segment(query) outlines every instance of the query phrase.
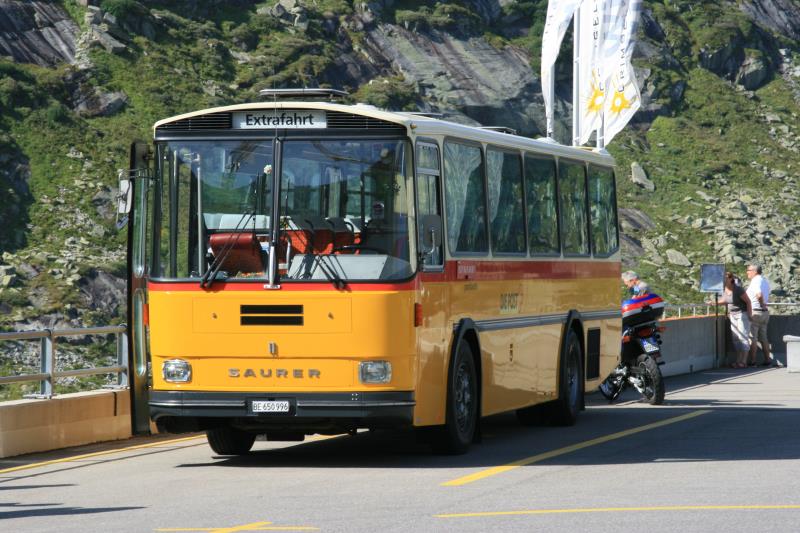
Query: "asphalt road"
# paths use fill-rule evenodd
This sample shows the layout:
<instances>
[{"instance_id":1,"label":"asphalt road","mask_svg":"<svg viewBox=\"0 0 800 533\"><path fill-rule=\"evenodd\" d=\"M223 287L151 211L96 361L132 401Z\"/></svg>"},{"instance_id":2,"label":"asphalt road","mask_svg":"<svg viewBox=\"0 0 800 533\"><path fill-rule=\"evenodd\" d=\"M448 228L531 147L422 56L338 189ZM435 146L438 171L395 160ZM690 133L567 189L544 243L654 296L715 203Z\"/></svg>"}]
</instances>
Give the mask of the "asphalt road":
<instances>
[{"instance_id":1,"label":"asphalt road","mask_svg":"<svg viewBox=\"0 0 800 533\"><path fill-rule=\"evenodd\" d=\"M638 403L632 395L609 407L598 395L591 395L576 427L521 427L513 416L503 415L483 420L483 441L462 457L435 456L408 433L380 432L330 438L310 438L302 443L257 442L251 455L236 458L215 456L201 436L162 436L0 460L0 532L167 531L323 531L340 532L475 531L698 531L800 531L800 374L780 369L734 370L726 369L667 379L668 396L664 406L656 407Z\"/></svg>"}]
</instances>

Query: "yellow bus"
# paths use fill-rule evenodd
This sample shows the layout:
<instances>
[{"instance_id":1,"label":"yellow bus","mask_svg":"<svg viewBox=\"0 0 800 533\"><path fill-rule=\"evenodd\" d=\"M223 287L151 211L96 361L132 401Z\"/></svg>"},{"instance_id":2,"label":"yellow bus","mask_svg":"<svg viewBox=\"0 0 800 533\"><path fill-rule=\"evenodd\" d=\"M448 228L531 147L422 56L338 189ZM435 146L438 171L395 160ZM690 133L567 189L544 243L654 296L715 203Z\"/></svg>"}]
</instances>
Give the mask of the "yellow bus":
<instances>
[{"instance_id":1,"label":"yellow bus","mask_svg":"<svg viewBox=\"0 0 800 533\"><path fill-rule=\"evenodd\" d=\"M301 440L308 434L338 434L366 428L418 428L439 452L463 454L478 437L481 417L514 410L523 424L546 419L559 424L573 424L583 406L584 391L596 387L618 362L621 325L619 305L620 258L613 159L606 153L521 137L501 128L470 127L427 115L336 103L337 90L272 90L267 101L206 109L161 120L154 125L154 144L134 143L131 153L131 173L120 185L128 193L120 211L130 212L130 306L135 419L141 429L152 419L163 432L206 431L211 448L218 454L247 454L259 434L273 440Z\"/></svg>"}]
</instances>

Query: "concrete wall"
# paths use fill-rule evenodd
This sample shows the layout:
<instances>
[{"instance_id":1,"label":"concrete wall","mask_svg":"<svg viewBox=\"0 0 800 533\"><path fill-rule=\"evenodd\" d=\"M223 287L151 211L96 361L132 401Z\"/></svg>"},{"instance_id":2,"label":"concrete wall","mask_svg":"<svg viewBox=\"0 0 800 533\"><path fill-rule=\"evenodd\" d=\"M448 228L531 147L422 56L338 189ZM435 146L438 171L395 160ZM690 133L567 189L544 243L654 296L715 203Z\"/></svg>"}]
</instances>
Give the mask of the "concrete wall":
<instances>
[{"instance_id":1,"label":"concrete wall","mask_svg":"<svg viewBox=\"0 0 800 533\"><path fill-rule=\"evenodd\" d=\"M768 324L768 336L772 351L779 354L786 353L786 345L783 340L783 335L789 335L800 336L800 315L789 315L779 316L771 315Z\"/></svg>"},{"instance_id":2,"label":"concrete wall","mask_svg":"<svg viewBox=\"0 0 800 533\"><path fill-rule=\"evenodd\" d=\"M101 390L60 395L48 400L20 400L0 403L0 458L104 441L124 439L131 437L130 390Z\"/></svg>"},{"instance_id":3,"label":"concrete wall","mask_svg":"<svg viewBox=\"0 0 800 533\"><path fill-rule=\"evenodd\" d=\"M662 375L669 376L691 373L716 367L721 359L721 354L725 353L725 338L726 330L725 317L709 316L665 319L659 323L666 328L662 335L662 360L666 363L661 367Z\"/></svg>"}]
</instances>

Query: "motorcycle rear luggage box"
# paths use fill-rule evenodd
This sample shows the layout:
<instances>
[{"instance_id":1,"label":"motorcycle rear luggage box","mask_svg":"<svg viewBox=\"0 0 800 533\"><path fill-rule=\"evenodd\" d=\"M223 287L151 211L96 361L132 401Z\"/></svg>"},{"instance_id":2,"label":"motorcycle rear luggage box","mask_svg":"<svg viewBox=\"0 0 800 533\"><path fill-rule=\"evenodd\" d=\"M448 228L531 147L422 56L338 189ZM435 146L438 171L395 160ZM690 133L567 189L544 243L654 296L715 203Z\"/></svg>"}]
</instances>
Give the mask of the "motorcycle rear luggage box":
<instances>
[{"instance_id":1,"label":"motorcycle rear luggage box","mask_svg":"<svg viewBox=\"0 0 800 533\"><path fill-rule=\"evenodd\" d=\"M659 319L663 314L663 309L665 304L661 297L652 293L622 301L623 328L637 325L642 323L649 322Z\"/></svg>"}]
</instances>

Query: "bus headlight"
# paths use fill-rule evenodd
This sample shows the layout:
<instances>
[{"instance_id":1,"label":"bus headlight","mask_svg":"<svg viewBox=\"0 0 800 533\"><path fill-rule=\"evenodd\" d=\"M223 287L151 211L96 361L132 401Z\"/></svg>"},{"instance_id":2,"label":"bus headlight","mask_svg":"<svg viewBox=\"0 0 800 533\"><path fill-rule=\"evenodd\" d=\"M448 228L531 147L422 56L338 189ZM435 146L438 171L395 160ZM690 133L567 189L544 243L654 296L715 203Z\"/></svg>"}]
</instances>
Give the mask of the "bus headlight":
<instances>
[{"instance_id":1,"label":"bus headlight","mask_svg":"<svg viewBox=\"0 0 800 533\"><path fill-rule=\"evenodd\" d=\"M162 365L162 374L165 381L175 383L185 383L191 381L192 373L191 365L187 361L179 359L166 360Z\"/></svg>"},{"instance_id":2,"label":"bus headlight","mask_svg":"<svg viewBox=\"0 0 800 533\"><path fill-rule=\"evenodd\" d=\"M390 362L386 361L364 361L359 364L359 371L360 381L365 384L388 383L391 381L392 373L392 367Z\"/></svg>"}]
</instances>

